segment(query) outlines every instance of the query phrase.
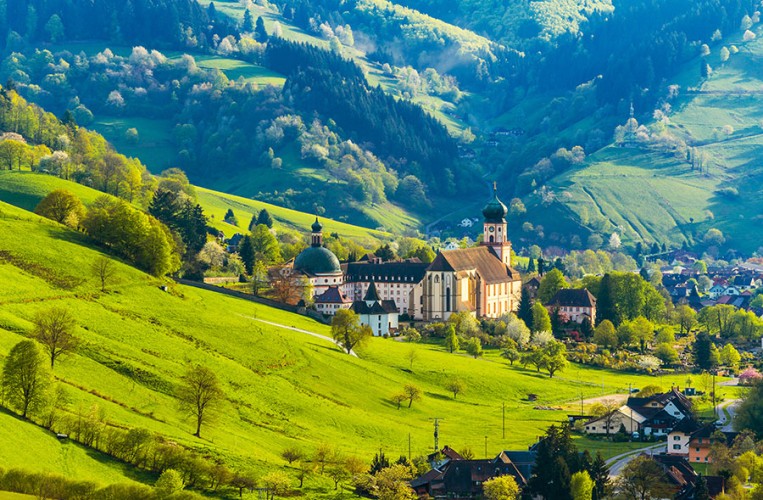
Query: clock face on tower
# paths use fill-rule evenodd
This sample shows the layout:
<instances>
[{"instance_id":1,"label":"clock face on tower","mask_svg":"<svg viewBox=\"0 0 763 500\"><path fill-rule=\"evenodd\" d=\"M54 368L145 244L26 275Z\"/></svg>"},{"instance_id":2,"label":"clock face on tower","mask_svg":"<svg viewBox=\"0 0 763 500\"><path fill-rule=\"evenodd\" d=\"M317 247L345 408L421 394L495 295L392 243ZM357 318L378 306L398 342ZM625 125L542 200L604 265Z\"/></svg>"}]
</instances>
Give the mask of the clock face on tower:
<instances>
[{"instance_id":1,"label":"clock face on tower","mask_svg":"<svg viewBox=\"0 0 763 500\"><path fill-rule=\"evenodd\" d=\"M492 232L490 233L494 232L495 228L492 226L490 227L489 228L489 232Z\"/></svg>"}]
</instances>

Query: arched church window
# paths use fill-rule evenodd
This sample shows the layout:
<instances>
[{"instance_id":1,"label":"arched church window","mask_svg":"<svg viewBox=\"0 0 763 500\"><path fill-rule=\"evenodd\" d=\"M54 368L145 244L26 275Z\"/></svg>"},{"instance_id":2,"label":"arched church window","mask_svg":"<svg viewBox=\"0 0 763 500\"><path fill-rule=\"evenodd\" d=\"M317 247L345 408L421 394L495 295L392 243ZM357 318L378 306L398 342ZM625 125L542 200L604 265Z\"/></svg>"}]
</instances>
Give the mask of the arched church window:
<instances>
[{"instance_id":1,"label":"arched church window","mask_svg":"<svg viewBox=\"0 0 763 500\"><path fill-rule=\"evenodd\" d=\"M491 235L489 237L489 242L492 243L494 242L494 237L495 236Z\"/></svg>"},{"instance_id":2,"label":"arched church window","mask_svg":"<svg viewBox=\"0 0 763 500\"><path fill-rule=\"evenodd\" d=\"M450 312L451 310L451 291L450 287L446 287L446 295L445 299L446 301L446 312Z\"/></svg>"},{"instance_id":3,"label":"arched church window","mask_svg":"<svg viewBox=\"0 0 763 500\"><path fill-rule=\"evenodd\" d=\"M440 276L435 276L435 283L439 283L440 282L439 277Z\"/></svg>"}]
</instances>

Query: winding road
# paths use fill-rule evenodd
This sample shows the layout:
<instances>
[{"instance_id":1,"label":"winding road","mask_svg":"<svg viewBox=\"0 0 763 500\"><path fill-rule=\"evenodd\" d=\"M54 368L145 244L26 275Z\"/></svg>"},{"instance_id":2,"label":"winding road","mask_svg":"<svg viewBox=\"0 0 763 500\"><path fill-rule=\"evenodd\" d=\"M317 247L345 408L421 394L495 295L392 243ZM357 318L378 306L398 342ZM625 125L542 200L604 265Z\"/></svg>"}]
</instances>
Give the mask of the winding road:
<instances>
[{"instance_id":1,"label":"winding road","mask_svg":"<svg viewBox=\"0 0 763 500\"><path fill-rule=\"evenodd\" d=\"M649 454L657 454L666 452L667 448L666 443L662 442L651 446L623 453L607 460L606 463L610 470L609 476L613 479L619 476L621 470L632 460L643 453L649 452Z\"/></svg>"}]
</instances>

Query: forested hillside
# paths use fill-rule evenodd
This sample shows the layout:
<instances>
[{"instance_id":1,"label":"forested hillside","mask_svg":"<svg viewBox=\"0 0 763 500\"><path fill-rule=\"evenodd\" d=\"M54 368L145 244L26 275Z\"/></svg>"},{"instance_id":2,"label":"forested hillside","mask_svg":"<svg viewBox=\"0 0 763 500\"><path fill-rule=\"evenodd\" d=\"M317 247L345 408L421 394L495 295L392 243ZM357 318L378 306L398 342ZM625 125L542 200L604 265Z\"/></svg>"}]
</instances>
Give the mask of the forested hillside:
<instances>
[{"instance_id":1,"label":"forested hillside","mask_svg":"<svg viewBox=\"0 0 763 500\"><path fill-rule=\"evenodd\" d=\"M122 146L136 152L156 172L175 166L185 169L196 183L373 227L410 231L438 218L440 235L464 236L452 222L475 214L484 196L484 179L498 179L507 197L522 198L534 213L516 213L511 225L521 244L570 246L574 234L582 241L591 233L611 231L581 222L555 185L613 139L616 127L632 117L644 123L658 110L669 116L680 68L710 50L720 50L727 38L754 32L759 19L753 0L677 0L526 2L441 2L437 0L278 0L264 5L234 1L93 3L28 1L0 4L0 43L5 45L0 81L11 81L21 94L62 116L68 111L79 124L92 124ZM84 26L75 18L97 15L111 20L109 29ZM631 233L624 241L669 240L661 231ZM683 85L696 86L703 75L697 70ZM560 232L558 219L574 223ZM173 27L162 34L153 33L163 24ZM455 208L450 201L455 195L463 204Z\"/></svg>"}]
</instances>

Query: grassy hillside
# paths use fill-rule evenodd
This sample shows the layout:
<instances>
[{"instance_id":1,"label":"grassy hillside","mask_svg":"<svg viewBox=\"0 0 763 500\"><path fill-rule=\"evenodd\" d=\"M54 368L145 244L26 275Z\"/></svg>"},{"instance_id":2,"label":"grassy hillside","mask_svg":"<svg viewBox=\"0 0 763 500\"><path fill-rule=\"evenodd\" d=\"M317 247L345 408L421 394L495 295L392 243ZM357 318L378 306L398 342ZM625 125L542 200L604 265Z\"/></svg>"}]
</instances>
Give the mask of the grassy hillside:
<instances>
[{"instance_id":1,"label":"grassy hillside","mask_svg":"<svg viewBox=\"0 0 763 500\"><path fill-rule=\"evenodd\" d=\"M209 223L229 236L237 232L245 231L255 210L267 209L274 219L276 227L297 231L301 233L306 233L316 216L257 201L201 188L196 188L198 201L209 218ZM66 189L74 193L87 205L104 193L86 186L52 176L24 171L0 171L0 200L32 212L43 197L54 189ZM343 237L350 238L369 246L374 246L380 241L390 239L390 234L327 219L322 219L326 233L336 232ZM223 221L225 213L229 208L233 209L239 221L239 226L235 228Z\"/></svg>"},{"instance_id":2,"label":"grassy hillside","mask_svg":"<svg viewBox=\"0 0 763 500\"><path fill-rule=\"evenodd\" d=\"M480 360L448 353L439 346L375 339L359 351L359 358L347 356L327 341L257 321L261 320L327 335L330 328L303 317L214 293L173 285L167 293L160 289L161 282L120 263L107 293L101 293L87 269L100 252L81 235L4 203L0 205L0 248L15 258L0 265L0 279L15 286L0 288L0 360L31 328L29 317L54 305L68 308L77 320L81 349L57 363L55 375L70 394L69 411L97 406L111 424L149 429L171 440L222 460L233 468L253 468L259 471L286 466L278 454L289 445L311 450L321 443L330 443L346 454L355 454L367 461L381 446L389 456L407 454L409 432L415 456L431 448L431 417L443 417L440 443L482 450L487 435L490 455L502 448L522 448L535 440L545 427L564 418L565 411L533 410L535 404L555 405L585 397L625 390L629 382L638 387L656 381L652 378L573 366L549 383L547 375L509 365L492 352ZM201 440L192 437L192 423L178 413L173 391L188 364L199 363L213 369L221 380L227 397L215 423L203 429ZM389 399L408 382L422 387L425 397L410 408L396 409ZM9 454L4 464L64 472L66 466L36 463L25 453ZM443 387L447 378L456 376L464 381L468 390L455 401ZM73 472L106 481L119 477L84 466ZM501 439L501 405L506 404L507 439ZM9 448L11 435L0 431L3 448ZM29 426L7 417L11 429ZM539 403L527 402L527 393L539 394ZM307 482L310 489L326 483L316 478ZM418 354L411 370L408 354L412 350ZM313 489L310 498L321 496Z\"/></svg>"},{"instance_id":3,"label":"grassy hillside","mask_svg":"<svg viewBox=\"0 0 763 500\"><path fill-rule=\"evenodd\" d=\"M705 158L705 169L693 169L685 153L660 152L646 146L625 148L610 146L588 157L584 166L558 177L552 184L558 200L574 212L573 218L587 228L609 234L618 226L627 241L663 241L678 245L685 241L700 243L705 232L713 226L726 234L728 247L750 253L759 249L763 200L760 180L763 174L758 158L763 154L763 112L759 100L763 76L758 69L763 50L761 39L743 43L738 37L715 47L707 60L714 69L710 78L700 80L700 58L688 63L672 83L679 85L678 97L672 102L666 130L680 139ZM741 49L726 62L720 60L720 49L735 44ZM654 135L659 128L654 123L646 123Z\"/></svg>"}]
</instances>

